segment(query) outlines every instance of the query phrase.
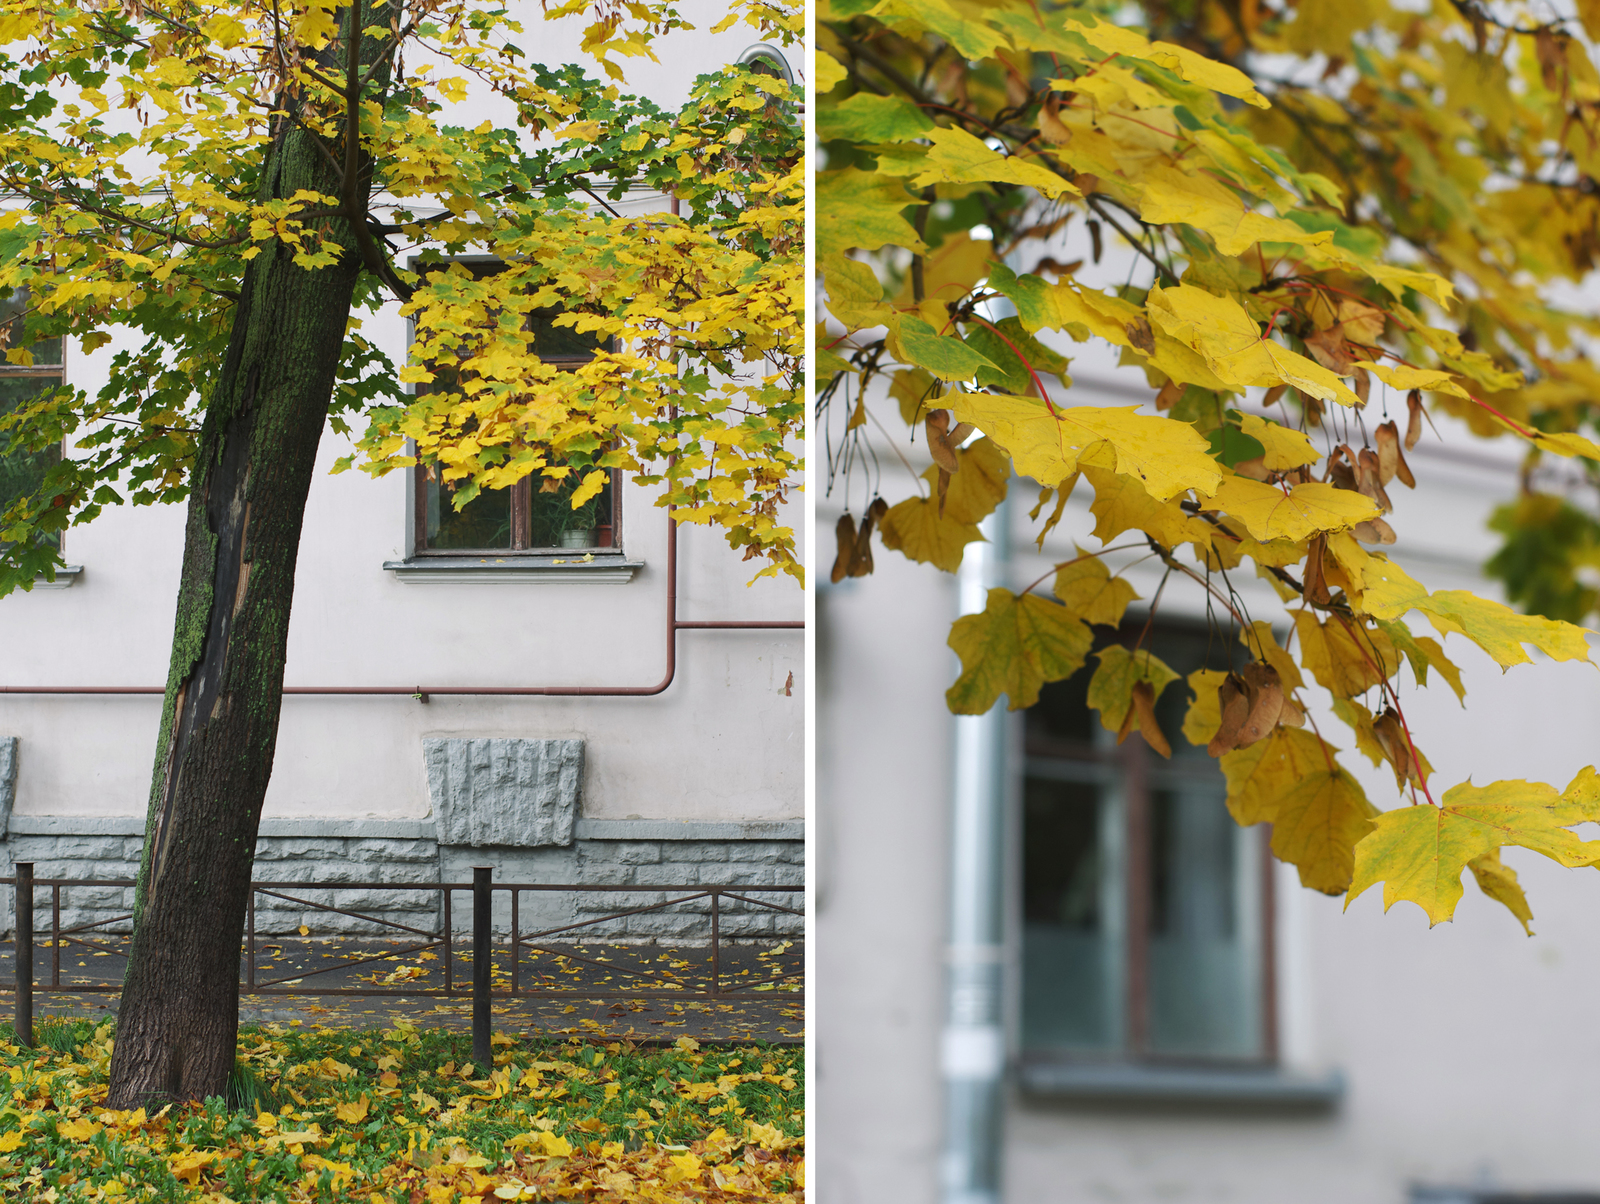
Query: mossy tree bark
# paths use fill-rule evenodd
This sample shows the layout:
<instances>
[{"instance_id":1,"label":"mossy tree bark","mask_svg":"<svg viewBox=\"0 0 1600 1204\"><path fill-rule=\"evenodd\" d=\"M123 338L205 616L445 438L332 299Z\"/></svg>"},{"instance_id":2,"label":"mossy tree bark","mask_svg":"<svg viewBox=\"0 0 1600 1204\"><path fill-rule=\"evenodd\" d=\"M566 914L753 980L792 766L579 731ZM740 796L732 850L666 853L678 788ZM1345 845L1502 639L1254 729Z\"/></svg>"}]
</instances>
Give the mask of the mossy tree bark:
<instances>
[{"instance_id":1,"label":"mossy tree bark","mask_svg":"<svg viewBox=\"0 0 1600 1204\"><path fill-rule=\"evenodd\" d=\"M342 219L334 224L333 240L351 248L339 264L310 271L295 265L293 248L269 241L246 270L225 362L207 408L193 472L173 647L134 912L134 932L115 1039L109 1107L221 1095L234 1064L238 1017L238 968L255 843L279 725L287 636L304 509L361 263ZM340 183L331 156L300 129L286 124L267 152L264 195L288 198L300 187L337 195Z\"/></svg>"}]
</instances>

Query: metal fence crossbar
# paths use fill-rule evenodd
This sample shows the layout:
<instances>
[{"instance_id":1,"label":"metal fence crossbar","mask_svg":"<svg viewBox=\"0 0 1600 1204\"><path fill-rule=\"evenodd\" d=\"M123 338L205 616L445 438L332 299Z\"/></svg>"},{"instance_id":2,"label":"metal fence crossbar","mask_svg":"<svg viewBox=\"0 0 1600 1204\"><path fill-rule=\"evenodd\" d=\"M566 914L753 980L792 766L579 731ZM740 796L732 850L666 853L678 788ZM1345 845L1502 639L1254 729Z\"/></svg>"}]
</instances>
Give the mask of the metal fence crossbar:
<instances>
[{"instance_id":1,"label":"metal fence crossbar","mask_svg":"<svg viewBox=\"0 0 1600 1204\"><path fill-rule=\"evenodd\" d=\"M472 999L474 1058L488 1064L491 998L655 999L676 1000L746 996L754 987L791 992L782 979L722 985L722 902L726 900L769 912L803 917L804 911L750 895L796 894L801 886L724 886L651 884L493 883L491 866L475 866L471 883L311 882L252 882L249 896L246 945L247 971L241 994ZM419 943L257 982L256 896L260 895L423 938ZM697 973L680 982L671 971L631 967L544 945L543 939L679 907L709 899L709 986L696 985ZM80 935L131 919L129 914L62 926L62 888L98 886L128 888L137 884L127 879L33 878L31 863L17 862L13 876L0 878L0 884L15 889L16 975L11 983L0 982L0 990L16 993L16 1035L25 1045L33 1044L32 999L34 988L34 887L51 888L50 991L119 994L120 983L61 983L61 947L71 944L126 958L126 952ZM524 891L675 896L525 935L520 930L520 895ZM442 933L284 892L309 889L425 891L439 895ZM371 987L304 987L303 980L420 953L443 946L443 987L379 987L377 976L370 976ZM606 984L573 988L519 985L520 955L524 950L607 971ZM509 990L492 989L493 894L496 890L511 894L510 981ZM454 982L455 943L452 894L463 890L472 892L471 989L459 989ZM540 983L551 976L530 966Z\"/></svg>"},{"instance_id":2,"label":"metal fence crossbar","mask_svg":"<svg viewBox=\"0 0 1600 1204\"><path fill-rule=\"evenodd\" d=\"M382 953L332 966L316 968L282 978L256 983L256 987L269 987L288 982L294 982L344 969L349 969L375 962L385 961L436 947L445 943L442 938L429 942L395 950L387 950Z\"/></svg>"},{"instance_id":3,"label":"metal fence crossbar","mask_svg":"<svg viewBox=\"0 0 1600 1204\"><path fill-rule=\"evenodd\" d=\"M730 899L746 903L750 905L774 911L795 915L804 915L803 911L759 900L749 898L745 896L725 892L721 892L723 898Z\"/></svg>"},{"instance_id":4,"label":"metal fence crossbar","mask_svg":"<svg viewBox=\"0 0 1600 1204\"><path fill-rule=\"evenodd\" d=\"M423 929L329 905L280 893L256 886L253 893L284 900L290 902L408 932L421 936L436 937L436 934Z\"/></svg>"}]
</instances>

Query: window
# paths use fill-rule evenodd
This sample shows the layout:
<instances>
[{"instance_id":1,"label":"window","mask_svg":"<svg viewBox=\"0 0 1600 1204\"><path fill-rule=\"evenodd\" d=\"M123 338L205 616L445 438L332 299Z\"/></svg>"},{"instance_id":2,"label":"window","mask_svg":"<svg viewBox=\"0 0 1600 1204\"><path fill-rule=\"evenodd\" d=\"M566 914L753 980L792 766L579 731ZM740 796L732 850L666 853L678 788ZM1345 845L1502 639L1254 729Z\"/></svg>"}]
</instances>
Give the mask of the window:
<instances>
[{"instance_id":1,"label":"window","mask_svg":"<svg viewBox=\"0 0 1600 1204\"><path fill-rule=\"evenodd\" d=\"M1047 685L1025 717L1022 914L1022 1039L1024 1056L1044 1060L1264 1062L1275 1057L1270 987L1270 878L1262 831L1238 829L1225 808L1225 782L1215 761L1180 734L1189 696L1182 681L1169 685L1158 704L1158 718L1173 750L1170 762L1159 757L1135 734L1119 747L1087 704L1087 685L1097 661L1093 657L1072 679ZM1156 626L1143 644L1179 673L1224 666L1228 640L1199 630ZM1111 637L1133 647L1144 626L1138 623Z\"/></svg>"},{"instance_id":2,"label":"window","mask_svg":"<svg viewBox=\"0 0 1600 1204\"><path fill-rule=\"evenodd\" d=\"M60 338L36 341L28 347L34 362L30 365L13 365L0 354L0 414L7 414L63 382L63 344ZM61 459L61 448L57 444L41 452L0 454L0 514L19 497L30 494L37 490L49 468ZM28 292L20 289L6 295L0 294L0 352L18 347L23 343L23 318L28 306ZM10 441L8 433L0 436L0 448ZM60 534L50 536L50 541L60 547Z\"/></svg>"},{"instance_id":3,"label":"window","mask_svg":"<svg viewBox=\"0 0 1600 1204\"><path fill-rule=\"evenodd\" d=\"M452 489L441 482L433 466L419 465L416 469L415 547L417 555L457 555L484 551L546 553L567 549L619 549L620 517L615 471L596 497L574 511L570 502L578 482L528 478L502 489L482 491L458 511L453 504ZM585 362L605 346L602 336L555 325L558 310L536 310L528 320L535 352L547 363L572 366ZM493 260L461 263L476 275L485 277L501 269L503 265Z\"/></svg>"}]
</instances>

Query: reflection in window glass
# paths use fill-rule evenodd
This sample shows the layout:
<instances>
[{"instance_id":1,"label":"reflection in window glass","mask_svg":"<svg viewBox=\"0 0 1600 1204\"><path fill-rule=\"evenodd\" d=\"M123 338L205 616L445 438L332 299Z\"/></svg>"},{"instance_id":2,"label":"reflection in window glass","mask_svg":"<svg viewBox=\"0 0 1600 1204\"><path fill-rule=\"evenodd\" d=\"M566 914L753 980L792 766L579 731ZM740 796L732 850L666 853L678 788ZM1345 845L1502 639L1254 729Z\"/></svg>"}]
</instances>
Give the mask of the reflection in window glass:
<instances>
[{"instance_id":1,"label":"reflection in window glass","mask_svg":"<svg viewBox=\"0 0 1600 1204\"><path fill-rule=\"evenodd\" d=\"M1026 716L1027 759L1023 790L1022 1023L1024 1048L1033 1053L1082 1056L1258 1059L1264 1051L1260 832L1239 829L1225 810L1225 782L1215 762L1180 734L1190 694L1181 680L1164 691L1156 712L1174 750L1170 761L1159 758L1135 735L1119 747L1087 705L1087 686L1097 662L1093 657L1073 679L1048 685ZM1198 632L1156 626L1144 645L1182 675L1202 667L1224 668L1227 646ZM1142 623L1120 635L1130 644L1139 637Z\"/></svg>"},{"instance_id":2,"label":"reflection in window glass","mask_svg":"<svg viewBox=\"0 0 1600 1204\"><path fill-rule=\"evenodd\" d=\"M455 508L449 491L442 489L437 479L430 476L426 483L427 495L427 547L437 549L487 550L511 548L512 540L510 489L484 490L459 510Z\"/></svg>"},{"instance_id":3,"label":"reflection in window glass","mask_svg":"<svg viewBox=\"0 0 1600 1204\"><path fill-rule=\"evenodd\" d=\"M0 354L0 415L7 414L61 383L62 339L36 341L28 347L34 359L33 365L13 365ZM0 454L0 513L18 498L36 492L50 467L61 460L60 445L54 445L42 451ZM23 317L28 305L27 290L17 290L9 294L0 294L0 350L18 347L23 344ZM48 537L49 542L60 547L60 537L59 533ZM10 435L0 435L0 449L9 443Z\"/></svg>"},{"instance_id":4,"label":"reflection in window glass","mask_svg":"<svg viewBox=\"0 0 1600 1204\"><path fill-rule=\"evenodd\" d=\"M1151 1052L1172 1055L1246 1058L1258 1054L1260 1019L1258 874L1250 872L1255 834L1239 829L1228 814L1220 785L1202 781L1193 786L1158 790L1152 795L1150 833L1149 1044Z\"/></svg>"},{"instance_id":5,"label":"reflection in window glass","mask_svg":"<svg viewBox=\"0 0 1600 1204\"><path fill-rule=\"evenodd\" d=\"M1118 838L1120 813L1102 783L1029 775L1024 788L1025 858L1023 924L1023 1024L1026 1047L1107 1053L1123 1046L1125 1006L1122 923L1123 876Z\"/></svg>"}]
</instances>

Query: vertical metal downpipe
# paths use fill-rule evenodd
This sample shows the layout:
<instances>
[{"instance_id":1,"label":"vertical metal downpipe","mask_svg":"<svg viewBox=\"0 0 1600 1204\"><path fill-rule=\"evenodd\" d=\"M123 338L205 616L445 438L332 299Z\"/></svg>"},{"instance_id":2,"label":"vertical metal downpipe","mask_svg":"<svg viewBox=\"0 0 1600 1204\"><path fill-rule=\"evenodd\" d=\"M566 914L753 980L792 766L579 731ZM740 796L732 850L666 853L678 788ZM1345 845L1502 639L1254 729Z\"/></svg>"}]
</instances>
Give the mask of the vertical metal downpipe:
<instances>
[{"instance_id":1,"label":"vertical metal downpipe","mask_svg":"<svg viewBox=\"0 0 1600 1204\"><path fill-rule=\"evenodd\" d=\"M941 1047L941 1068L946 1104L941 1200L946 1204L999 1204L1005 1053L1002 998L1005 704L1002 700L983 716L957 716L951 826L951 849L945 1019ZM982 526L988 542L967 544L958 576L959 610L964 615L984 611L989 589L1003 584L1008 553L1007 507L1004 503Z\"/></svg>"}]
</instances>

